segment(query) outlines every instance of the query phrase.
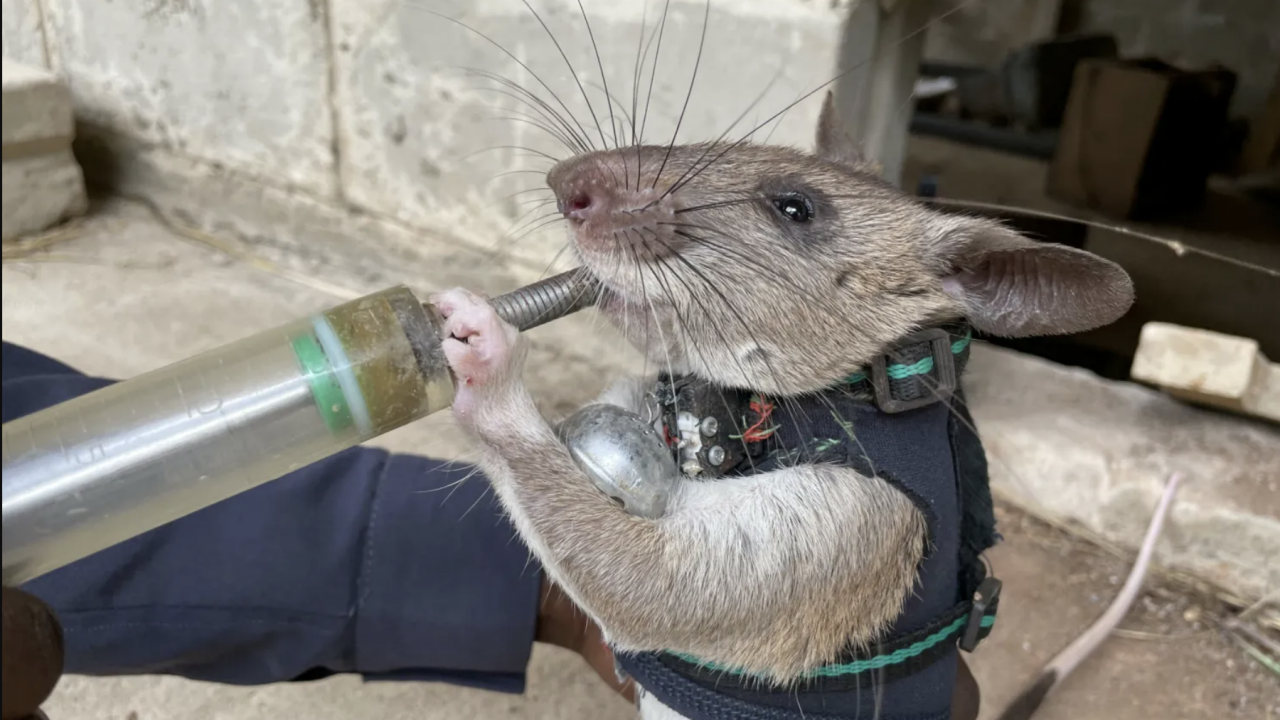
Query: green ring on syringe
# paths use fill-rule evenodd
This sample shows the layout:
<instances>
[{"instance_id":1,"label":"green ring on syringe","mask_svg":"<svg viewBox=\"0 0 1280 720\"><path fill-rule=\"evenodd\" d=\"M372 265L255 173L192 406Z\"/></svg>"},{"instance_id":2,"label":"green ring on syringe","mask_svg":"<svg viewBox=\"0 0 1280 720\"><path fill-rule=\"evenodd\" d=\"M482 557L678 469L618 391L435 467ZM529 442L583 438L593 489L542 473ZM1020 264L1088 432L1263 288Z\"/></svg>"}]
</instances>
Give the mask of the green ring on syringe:
<instances>
[{"instance_id":1,"label":"green ring on syringe","mask_svg":"<svg viewBox=\"0 0 1280 720\"><path fill-rule=\"evenodd\" d=\"M374 428L361 386L355 372L355 367L342 341L325 315L317 315L311 319L318 343L329 359L334 376L342 391L353 421L360 435L366 437L373 435Z\"/></svg>"},{"instance_id":2,"label":"green ring on syringe","mask_svg":"<svg viewBox=\"0 0 1280 720\"><path fill-rule=\"evenodd\" d=\"M330 432L336 435L347 429L354 423L348 403L334 375L330 361L315 338L310 335L303 335L296 338L290 343L303 371L317 408Z\"/></svg>"}]
</instances>

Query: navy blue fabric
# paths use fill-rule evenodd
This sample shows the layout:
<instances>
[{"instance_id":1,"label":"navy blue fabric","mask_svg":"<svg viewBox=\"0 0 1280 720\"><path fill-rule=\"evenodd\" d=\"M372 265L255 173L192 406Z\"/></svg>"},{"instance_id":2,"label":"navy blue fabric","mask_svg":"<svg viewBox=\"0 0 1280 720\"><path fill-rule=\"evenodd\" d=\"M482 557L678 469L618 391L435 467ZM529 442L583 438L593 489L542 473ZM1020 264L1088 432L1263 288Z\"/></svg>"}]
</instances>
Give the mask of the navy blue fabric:
<instances>
[{"instance_id":1,"label":"navy blue fabric","mask_svg":"<svg viewBox=\"0 0 1280 720\"><path fill-rule=\"evenodd\" d=\"M472 470L427 458L356 447L31 581L23 588L51 604L64 624L68 673L95 675L158 673L231 684L252 685L354 672L371 679L440 681L505 692L522 692L535 631L541 574L479 476L450 487ZM27 349L3 343L3 422L111 384Z\"/></svg>"},{"instance_id":2,"label":"navy blue fabric","mask_svg":"<svg viewBox=\"0 0 1280 720\"><path fill-rule=\"evenodd\" d=\"M889 635L907 634L924 627L958 603L960 516L957 479L950 432L951 408L943 402L896 414L883 413L869 402L833 392L781 404L774 416L777 430L772 441L785 450L773 452L768 460L756 463L756 472L765 472L790 465L817 463L840 464L887 481L910 497L926 515L930 541L914 591Z\"/></svg>"},{"instance_id":3,"label":"navy blue fabric","mask_svg":"<svg viewBox=\"0 0 1280 720\"><path fill-rule=\"evenodd\" d=\"M859 688L845 693L810 693L791 691L759 692L748 694L730 693L707 687L666 667L655 654L616 653L617 664L644 689L665 705L689 720L933 720L950 720L952 694L956 675L958 654L954 653L921 673L899 680L883 682L869 676Z\"/></svg>"},{"instance_id":4,"label":"navy blue fabric","mask_svg":"<svg viewBox=\"0 0 1280 720\"><path fill-rule=\"evenodd\" d=\"M882 412L869 401L840 389L778 403L769 424L776 428L768 440L767 456L739 464L740 474L766 472L796 465L822 463L843 465L886 480L910 497L927 516L929 543L912 595L885 640L919 630L953 609L961 600L961 514L956 457L952 444L951 409L945 401L893 415ZM620 666L662 702L691 720L798 720L815 717L851 718L874 717L884 720L945 720L949 717L959 652L953 641L942 659L905 677L885 680L869 673L854 689L839 692L806 688L729 690L712 680L698 681L671 670L650 654L618 656Z\"/></svg>"}]
</instances>

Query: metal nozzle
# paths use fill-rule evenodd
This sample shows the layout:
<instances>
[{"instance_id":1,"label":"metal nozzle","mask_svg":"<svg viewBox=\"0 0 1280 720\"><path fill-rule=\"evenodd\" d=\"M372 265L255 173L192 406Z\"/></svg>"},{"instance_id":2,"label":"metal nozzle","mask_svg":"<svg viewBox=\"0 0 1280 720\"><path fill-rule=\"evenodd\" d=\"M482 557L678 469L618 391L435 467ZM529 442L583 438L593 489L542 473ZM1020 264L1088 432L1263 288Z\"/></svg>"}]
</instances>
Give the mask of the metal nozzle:
<instances>
[{"instance_id":1,"label":"metal nozzle","mask_svg":"<svg viewBox=\"0 0 1280 720\"><path fill-rule=\"evenodd\" d=\"M577 268L499 296L490 301L500 318L522 331L528 330L578 311L595 303L599 293L598 283L585 268Z\"/></svg>"}]
</instances>

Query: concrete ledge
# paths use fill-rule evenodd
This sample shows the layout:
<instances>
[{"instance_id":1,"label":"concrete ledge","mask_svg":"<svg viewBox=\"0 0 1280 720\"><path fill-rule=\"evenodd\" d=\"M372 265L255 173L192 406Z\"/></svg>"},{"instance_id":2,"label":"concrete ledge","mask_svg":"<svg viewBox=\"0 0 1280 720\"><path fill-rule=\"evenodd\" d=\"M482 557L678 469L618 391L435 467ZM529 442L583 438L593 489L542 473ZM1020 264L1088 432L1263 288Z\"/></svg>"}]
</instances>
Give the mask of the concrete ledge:
<instances>
[{"instance_id":1,"label":"concrete ledge","mask_svg":"<svg viewBox=\"0 0 1280 720\"><path fill-rule=\"evenodd\" d=\"M1184 484L1157 551L1157 561L1166 567L1200 577L1248 598L1258 598L1280 586L1280 429L1261 422L1188 406L1158 391L1130 383L1103 380L1088 372L990 346L976 345L966 385L975 421L986 443L994 490L1009 500L1064 524L1079 526L1109 542L1136 550L1165 481L1175 470L1185 473Z\"/></svg>"},{"instance_id":2,"label":"concrete ledge","mask_svg":"<svg viewBox=\"0 0 1280 720\"><path fill-rule=\"evenodd\" d=\"M42 231L69 217L83 213L87 207L83 175L71 151L74 129L71 97L65 85L50 71L17 63L6 59L3 63L3 119L1 135L3 139L3 238L7 240L20 235Z\"/></svg>"},{"instance_id":3,"label":"concrete ledge","mask_svg":"<svg viewBox=\"0 0 1280 720\"><path fill-rule=\"evenodd\" d=\"M1131 372L1133 379L1159 387L1168 394L1194 403L1212 406L1280 422L1280 367L1263 355L1256 340L1166 323L1150 322L1143 327Z\"/></svg>"}]
</instances>

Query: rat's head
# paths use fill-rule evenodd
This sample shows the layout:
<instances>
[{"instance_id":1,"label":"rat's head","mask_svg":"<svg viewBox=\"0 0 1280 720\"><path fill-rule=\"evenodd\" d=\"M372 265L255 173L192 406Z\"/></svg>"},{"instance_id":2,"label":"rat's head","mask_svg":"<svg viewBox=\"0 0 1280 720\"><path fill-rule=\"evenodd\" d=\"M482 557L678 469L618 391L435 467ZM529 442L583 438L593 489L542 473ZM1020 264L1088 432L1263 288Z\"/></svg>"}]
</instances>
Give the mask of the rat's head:
<instances>
[{"instance_id":1,"label":"rat's head","mask_svg":"<svg viewBox=\"0 0 1280 720\"><path fill-rule=\"evenodd\" d=\"M880 180L839 127L830 93L820 117L814 154L783 147L731 143L634 147L582 154L554 165L547 179L568 222L575 252L606 288L599 307L637 345L664 368L693 373L722 384L786 394L817 390L855 371L892 342L924 326L965 316L979 330L1008 337L1073 333L1101 326L1120 318L1132 302L1132 283L1120 267L1087 253L1062 246L1036 243L991 220L943 214L928 208Z\"/></svg>"}]
</instances>

